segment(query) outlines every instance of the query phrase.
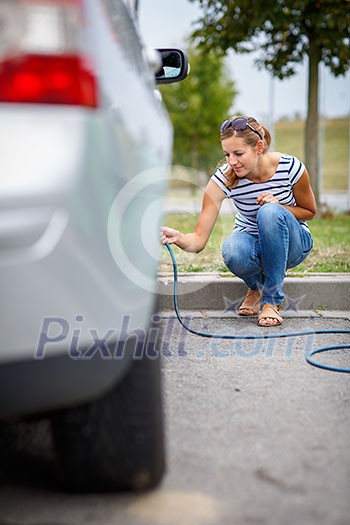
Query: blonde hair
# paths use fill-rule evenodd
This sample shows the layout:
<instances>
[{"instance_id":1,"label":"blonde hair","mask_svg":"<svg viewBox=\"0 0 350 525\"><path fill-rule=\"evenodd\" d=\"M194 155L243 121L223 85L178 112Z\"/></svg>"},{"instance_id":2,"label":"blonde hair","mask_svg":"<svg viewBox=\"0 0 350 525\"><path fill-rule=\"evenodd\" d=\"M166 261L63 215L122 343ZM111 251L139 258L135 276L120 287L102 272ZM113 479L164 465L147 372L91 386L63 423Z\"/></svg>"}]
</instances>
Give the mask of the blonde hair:
<instances>
[{"instance_id":1,"label":"blonde hair","mask_svg":"<svg viewBox=\"0 0 350 525\"><path fill-rule=\"evenodd\" d=\"M220 132L220 140L226 139L235 136L240 137L248 146L255 147L260 139L259 135L247 126L244 130L238 131L229 126L222 132ZM264 148L263 153L267 152L271 144L271 137L270 132L253 117L246 117L249 125L257 131L261 135ZM226 187L230 188L234 188L237 184L239 180L232 167L228 165L223 174L227 180ZM231 121L238 117L237 115L230 118Z\"/></svg>"}]
</instances>

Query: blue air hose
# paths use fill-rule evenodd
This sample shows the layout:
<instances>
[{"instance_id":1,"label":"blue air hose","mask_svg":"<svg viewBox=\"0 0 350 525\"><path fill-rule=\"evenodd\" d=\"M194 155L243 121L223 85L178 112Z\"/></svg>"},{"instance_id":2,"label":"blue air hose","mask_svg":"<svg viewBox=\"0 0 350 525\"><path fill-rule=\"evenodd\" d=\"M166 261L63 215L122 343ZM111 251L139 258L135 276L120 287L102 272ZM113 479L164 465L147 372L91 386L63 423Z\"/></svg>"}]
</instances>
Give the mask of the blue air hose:
<instances>
[{"instance_id":1,"label":"blue air hose","mask_svg":"<svg viewBox=\"0 0 350 525\"><path fill-rule=\"evenodd\" d=\"M178 305L178 276L176 260L171 246L166 242L165 245L171 257L173 267L174 283L173 302L176 315L181 325L189 332L195 335L207 338L225 339L234 340L242 339L246 340L287 338L301 336L325 334L350 334L350 330L321 330L305 331L289 333L270 334L262 335L245 335L215 334L207 332L201 332L193 329L186 325L181 316ZM312 350L306 355L306 359L309 364L322 369L338 372L350 373L350 368L341 368L325 365L313 360L312 356L318 353L342 349L349 349L350 345L335 345L327 347L323 347Z\"/></svg>"}]
</instances>

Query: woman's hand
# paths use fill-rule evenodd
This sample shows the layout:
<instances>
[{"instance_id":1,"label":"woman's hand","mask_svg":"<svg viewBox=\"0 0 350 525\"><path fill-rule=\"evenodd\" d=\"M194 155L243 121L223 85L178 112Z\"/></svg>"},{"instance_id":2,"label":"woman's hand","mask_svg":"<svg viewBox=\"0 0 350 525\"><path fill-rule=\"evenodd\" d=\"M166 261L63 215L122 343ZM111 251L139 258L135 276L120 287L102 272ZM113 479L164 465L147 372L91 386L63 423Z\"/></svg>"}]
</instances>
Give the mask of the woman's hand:
<instances>
[{"instance_id":1,"label":"woman's hand","mask_svg":"<svg viewBox=\"0 0 350 525\"><path fill-rule=\"evenodd\" d=\"M261 206L267 203L279 203L278 199L270 193L266 192L262 193L257 197L257 203Z\"/></svg>"},{"instance_id":2,"label":"woman's hand","mask_svg":"<svg viewBox=\"0 0 350 525\"><path fill-rule=\"evenodd\" d=\"M316 215L316 203L310 183L309 175L306 169L305 169L301 177L293 187L293 192L296 203L296 205L286 205L282 204L270 193L265 192L260 194L257 198L257 202L260 206L271 202L278 203L293 214L297 220L310 220Z\"/></svg>"},{"instance_id":3,"label":"woman's hand","mask_svg":"<svg viewBox=\"0 0 350 525\"><path fill-rule=\"evenodd\" d=\"M167 243L170 244L175 244L179 242L180 241L181 233L177 230L169 227L163 226L161 229L161 242L163 245Z\"/></svg>"}]
</instances>

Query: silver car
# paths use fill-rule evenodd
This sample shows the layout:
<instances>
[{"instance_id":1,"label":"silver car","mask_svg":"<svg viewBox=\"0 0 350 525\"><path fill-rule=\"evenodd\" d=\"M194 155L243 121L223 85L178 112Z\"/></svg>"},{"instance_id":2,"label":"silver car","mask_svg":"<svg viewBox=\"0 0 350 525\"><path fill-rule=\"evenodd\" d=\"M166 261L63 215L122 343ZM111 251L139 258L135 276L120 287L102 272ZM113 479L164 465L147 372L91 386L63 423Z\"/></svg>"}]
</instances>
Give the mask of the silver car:
<instances>
[{"instance_id":1,"label":"silver car","mask_svg":"<svg viewBox=\"0 0 350 525\"><path fill-rule=\"evenodd\" d=\"M157 317L157 267L160 253L159 224L172 156L172 127L155 84L178 81L186 77L188 68L186 55L179 49L146 50L140 35L135 2L118 0L2 0L0 6L0 292L1 314L0 377L0 420L4 422L46 417L51 421L59 474L66 488L80 491L143 489L158 485L164 470L164 447Z\"/></svg>"}]
</instances>

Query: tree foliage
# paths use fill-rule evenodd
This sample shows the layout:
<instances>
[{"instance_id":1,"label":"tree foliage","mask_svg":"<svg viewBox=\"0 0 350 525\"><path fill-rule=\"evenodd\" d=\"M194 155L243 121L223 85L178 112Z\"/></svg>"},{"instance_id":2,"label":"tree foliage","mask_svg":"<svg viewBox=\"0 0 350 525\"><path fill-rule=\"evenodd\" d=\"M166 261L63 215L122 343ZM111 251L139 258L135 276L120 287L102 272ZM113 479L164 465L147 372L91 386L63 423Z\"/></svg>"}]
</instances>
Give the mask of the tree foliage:
<instances>
[{"instance_id":1,"label":"tree foliage","mask_svg":"<svg viewBox=\"0 0 350 525\"><path fill-rule=\"evenodd\" d=\"M295 65L301 61L308 52L312 41L319 49L319 58L331 71L335 75L343 74L350 66L349 40L350 34L350 6L348 0L267 0L263 2L259 0L189 0L193 3L197 2L203 8L204 14L197 22L197 28L193 34L195 41L205 49L223 53L230 49L244 53L260 50L262 54L257 64L262 65L282 79L295 73Z\"/></svg>"},{"instance_id":2,"label":"tree foliage","mask_svg":"<svg viewBox=\"0 0 350 525\"><path fill-rule=\"evenodd\" d=\"M219 58L212 53L202 53L198 50L188 49L190 68L190 73L184 82L161 86L162 95L174 127L174 155L173 160L174 164L179 164L206 171L210 170L222 156L222 151L219 141L219 127L222 121L228 116L236 94L233 83L226 72L223 58Z\"/></svg>"},{"instance_id":3,"label":"tree foliage","mask_svg":"<svg viewBox=\"0 0 350 525\"><path fill-rule=\"evenodd\" d=\"M349 0L188 0L197 3L202 7L203 15L198 21L193 36L194 41L204 50L210 50L220 55L231 49L243 53L260 50L258 65L267 69L274 75L282 79L294 74L299 63L307 56L309 65L308 105L305 139L305 158L311 177L317 200L319 191L318 182L318 67L321 62L330 69L331 73L336 76L344 74L350 68L350 5Z\"/></svg>"}]
</instances>

